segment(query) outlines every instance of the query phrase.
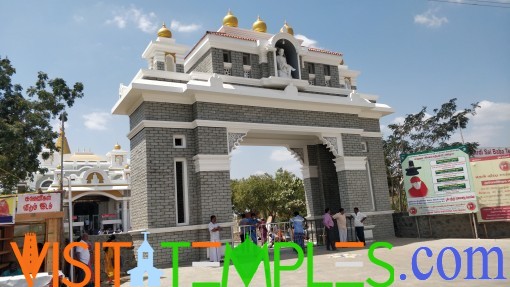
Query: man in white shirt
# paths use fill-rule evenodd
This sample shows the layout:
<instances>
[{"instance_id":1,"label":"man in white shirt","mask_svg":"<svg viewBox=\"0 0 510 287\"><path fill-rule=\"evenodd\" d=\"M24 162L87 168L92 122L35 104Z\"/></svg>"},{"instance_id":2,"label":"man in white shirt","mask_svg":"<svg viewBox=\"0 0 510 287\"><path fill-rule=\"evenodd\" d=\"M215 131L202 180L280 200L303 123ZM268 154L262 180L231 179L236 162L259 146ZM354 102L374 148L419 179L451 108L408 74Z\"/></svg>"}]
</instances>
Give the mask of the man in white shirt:
<instances>
[{"instance_id":1,"label":"man in white shirt","mask_svg":"<svg viewBox=\"0 0 510 287\"><path fill-rule=\"evenodd\" d=\"M347 230L346 217L345 212L343 208L340 208L339 212L334 215L333 216L333 220L334 218L337 222L339 233L340 242L346 242L347 240Z\"/></svg>"},{"instance_id":2,"label":"man in white shirt","mask_svg":"<svg viewBox=\"0 0 510 287\"><path fill-rule=\"evenodd\" d=\"M77 259L86 265L89 266L90 258L90 254L91 250L88 248L83 248L79 246L75 249L76 259ZM82 282L85 278L85 272L80 268L75 268L76 272L76 275L75 282ZM88 235L87 233L83 233L81 237L80 243L84 243L89 247L88 239ZM88 282L85 286L85 287L89 286Z\"/></svg>"},{"instance_id":3,"label":"man in white shirt","mask_svg":"<svg viewBox=\"0 0 510 287\"><path fill-rule=\"evenodd\" d=\"M208 225L208 227L210 234L210 241L213 242L220 242L220 232L221 228L218 223L217 225L216 219L217 220L215 215L211 215L211 221ZM221 255L220 248L212 247L210 248L209 249L209 257L211 262L220 262L221 258Z\"/></svg>"},{"instance_id":4,"label":"man in white shirt","mask_svg":"<svg viewBox=\"0 0 510 287\"><path fill-rule=\"evenodd\" d=\"M359 241L364 243L364 245L366 245L365 241L364 232L364 226L363 222L366 220L367 216L361 213L357 207L355 207L354 210L354 214L350 215L350 217L354 219L354 224L357 237Z\"/></svg>"}]
</instances>

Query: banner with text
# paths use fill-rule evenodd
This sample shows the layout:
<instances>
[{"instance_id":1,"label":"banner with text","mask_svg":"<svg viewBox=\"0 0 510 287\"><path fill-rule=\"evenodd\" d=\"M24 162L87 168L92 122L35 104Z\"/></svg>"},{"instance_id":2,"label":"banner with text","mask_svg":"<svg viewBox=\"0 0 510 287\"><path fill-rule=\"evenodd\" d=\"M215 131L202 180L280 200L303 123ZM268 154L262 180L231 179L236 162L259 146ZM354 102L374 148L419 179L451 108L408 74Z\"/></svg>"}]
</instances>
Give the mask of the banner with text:
<instances>
[{"instance_id":1,"label":"banner with text","mask_svg":"<svg viewBox=\"0 0 510 287\"><path fill-rule=\"evenodd\" d=\"M510 155L510 147L480 147L475 150L474 156L475 158L484 157L501 156L506 155Z\"/></svg>"},{"instance_id":2,"label":"banner with text","mask_svg":"<svg viewBox=\"0 0 510 287\"><path fill-rule=\"evenodd\" d=\"M16 197L0 197L0 225L10 224L14 224L15 222L15 215Z\"/></svg>"},{"instance_id":3,"label":"banner with text","mask_svg":"<svg viewBox=\"0 0 510 287\"><path fill-rule=\"evenodd\" d=\"M470 161L473 178L479 206L478 220L482 222L501 221L510 221L510 155L497 156L482 158L472 158Z\"/></svg>"},{"instance_id":4,"label":"banner with text","mask_svg":"<svg viewBox=\"0 0 510 287\"><path fill-rule=\"evenodd\" d=\"M48 212L56 212L60 211L60 193L46 193L42 194L18 194L17 214L37 213Z\"/></svg>"},{"instance_id":5,"label":"banner with text","mask_svg":"<svg viewBox=\"0 0 510 287\"><path fill-rule=\"evenodd\" d=\"M478 206L472 184L472 178L470 170L469 157L464 146L439 150L435 150L411 154L402 154L401 158L404 181L404 187L407 193L408 210L409 214L415 216L424 215L447 214L470 213L478 211Z\"/></svg>"}]
</instances>

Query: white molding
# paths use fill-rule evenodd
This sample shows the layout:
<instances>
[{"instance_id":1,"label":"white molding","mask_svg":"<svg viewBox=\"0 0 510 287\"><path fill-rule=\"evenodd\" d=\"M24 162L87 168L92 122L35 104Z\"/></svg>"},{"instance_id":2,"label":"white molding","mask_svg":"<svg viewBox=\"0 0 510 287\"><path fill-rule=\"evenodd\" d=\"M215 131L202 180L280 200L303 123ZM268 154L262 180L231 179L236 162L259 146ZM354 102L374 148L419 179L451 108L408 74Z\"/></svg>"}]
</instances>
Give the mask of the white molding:
<instances>
[{"instance_id":1,"label":"white molding","mask_svg":"<svg viewBox=\"0 0 510 287\"><path fill-rule=\"evenodd\" d=\"M303 179L310 178L318 178L318 167L316 166L303 166L302 169Z\"/></svg>"},{"instance_id":2,"label":"white molding","mask_svg":"<svg viewBox=\"0 0 510 287\"><path fill-rule=\"evenodd\" d=\"M207 230L208 228L208 224L202 224L200 225L185 225L173 227L156 228L152 228L142 229L132 230L127 233L129 233L134 234L132 233L149 232L152 234L163 233L181 232L185 231L200 230ZM219 223L220 227L231 227L235 224L232 222L227 222L223 223Z\"/></svg>"},{"instance_id":3,"label":"white molding","mask_svg":"<svg viewBox=\"0 0 510 287\"><path fill-rule=\"evenodd\" d=\"M145 128L171 128L188 129L192 129L196 128L196 124L193 123L195 122L185 122L165 121L164 121L143 120L130 131L127 136L129 140L135 136L135 135Z\"/></svg>"},{"instance_id":4,"label":"white molding","mask_svg":"<svg viewBox=\"0 0 510 287\"><path fill-rule=\"evenodd\" d=\"M199 154L193 157L195 168L195 173L206 171L230 171L230 155L211 155Z\"/></svg>"},{"instance_id":5,"label":"white molding","mask_svg":"<svg viewBox=\"0 0 510 287\"><path fill-rule=\"evenodd\" d=\"M361 133L361 137L369 137L382 138L383 136L382 132L365 132L365 131Z\"/></svg>"},{"instance_id":6,"label":"white molding","mask_svg":"<svg viewBox=\"0 0 510 287\"><path fill-rule=\"evenodd\" d=\"M366 157L361 157L345 156L341 157L342 156L334 158L336 170L337 172L347 170L366 170Z\"/></svg>"}]
</instances>

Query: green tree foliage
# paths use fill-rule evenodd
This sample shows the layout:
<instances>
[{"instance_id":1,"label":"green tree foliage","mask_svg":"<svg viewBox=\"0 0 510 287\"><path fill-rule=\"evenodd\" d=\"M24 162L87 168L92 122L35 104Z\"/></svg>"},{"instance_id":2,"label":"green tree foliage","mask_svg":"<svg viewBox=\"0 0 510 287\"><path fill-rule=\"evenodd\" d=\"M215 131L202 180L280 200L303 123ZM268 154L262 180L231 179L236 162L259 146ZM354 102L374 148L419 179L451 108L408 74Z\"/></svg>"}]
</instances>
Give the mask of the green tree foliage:
<instances>
[{"instance_id":1,"label":"green tree foliage","mask_svg":"<svg viewBox=\"0 0 510 287\"><path fill-rule=\"evenodd\" d=\"M240 213L247 211L253 211L260 212L263 217L273 216L273 220L287 220L293 215L294 211L298 211L302 214L306 214L306 206L303 181L292 173L281 168L276 171L274 176L267 174L250 176L249 178L231 181L233 207L235 212Z\"/></svg>"},{"instance_id":2,"label":"green tree foliage","mask_svg":"<svg viewBox=\"0 0 510 287\"><path fill-rule=\"evenodd\" d=\"M443 104L438 109L434 109L432 115L427 114L427 108L423 107L419 113L406 115L402 123L396 123L388 126L392 133L383 142L386 161L388 183L390 194L394 200L393 205L394 209L401 211L406 211L405 202L406 204L405 192L403 189L403 178L402 169L400 161L400 154L404 153L406 154L447 147L463 145L461 142L452 142L451 138L455 133L459 133L459 128L465 129L469 121L469 115L475 115L478 103L471 104L472 107L458 110L456 102L456 97ZM471 142L466 142L470 153L473 154L479 143Z\"/></svg>"},{"instance_id":3,"label":"green tree foliage","mask_svg":"<svg viewBox=\"0 0 510 287\"><path fill-rule=\"evenodd\" d=\"M68 87L65 81L61 78L49 79L47 74L39 72L35 85L27 89L25 97L23 93L23 89L20 85L12 83L11 78L16 72L9 59L0 57L0 183L4 192L12 190L19 181L32 178L35 172L45 173L46 169L41 168L38 156L42 151L43 146L49 148L50 152L42 154L44 159L48 158L52 152L56 150L54 141L59 134L52 131L51 120L56 118L61 112L74 104L75 100L83 97L83 85L76 82L72 88Z\"/></svg>"}]
</instances>

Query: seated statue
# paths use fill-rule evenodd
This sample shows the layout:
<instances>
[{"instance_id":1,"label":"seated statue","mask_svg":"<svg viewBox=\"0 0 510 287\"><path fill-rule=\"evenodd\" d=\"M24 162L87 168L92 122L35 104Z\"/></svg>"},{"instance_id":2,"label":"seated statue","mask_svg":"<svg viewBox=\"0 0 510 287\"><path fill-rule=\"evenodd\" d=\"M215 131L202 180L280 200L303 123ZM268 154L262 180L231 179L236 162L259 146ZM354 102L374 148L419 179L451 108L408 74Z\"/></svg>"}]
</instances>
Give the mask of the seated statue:
<instances>
[{"instance_id":1,"label":"seated statue","mask_svg":"<svg viewBox=\"0 0 510 287\"><path fill-rule=\"evenodd\" d=\"M278 75L279 77L292 78L291 73L291 72L296 70L295 68L288 64L286 58L284 54L284 49L280 48L278 50L278 54L276 57L277 67L278 71Z\"/></svg>"}]
</instances>

